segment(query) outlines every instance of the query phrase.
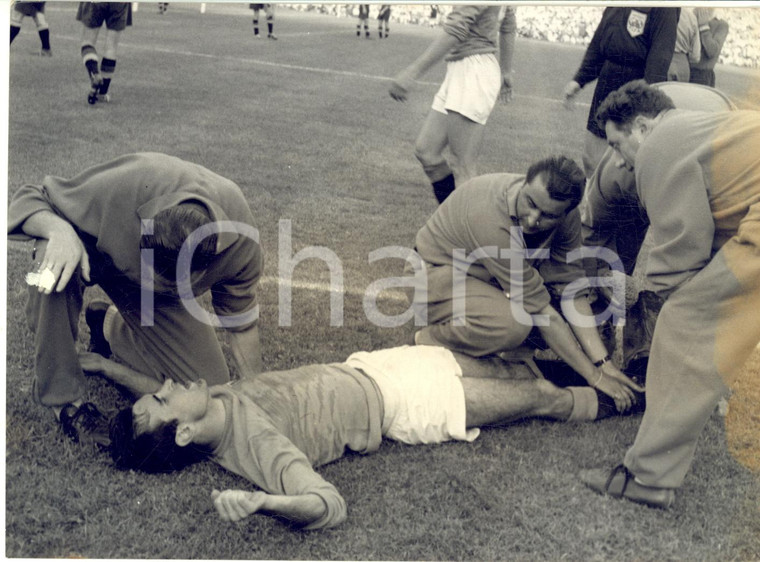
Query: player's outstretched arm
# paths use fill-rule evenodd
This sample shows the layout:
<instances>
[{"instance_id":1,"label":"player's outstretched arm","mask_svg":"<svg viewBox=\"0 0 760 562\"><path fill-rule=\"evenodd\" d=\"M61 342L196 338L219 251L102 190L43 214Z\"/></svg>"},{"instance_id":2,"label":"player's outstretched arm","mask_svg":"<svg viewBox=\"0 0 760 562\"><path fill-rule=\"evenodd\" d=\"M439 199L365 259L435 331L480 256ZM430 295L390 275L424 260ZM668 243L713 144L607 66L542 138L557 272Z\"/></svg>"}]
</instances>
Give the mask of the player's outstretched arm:
<instances>
[{"instance_id":1,"label":"player's outstretched arm","mask_svg":"<svg viewBox=\"0 0 760 562\"><path fill-rule=\"evenodd\" d=\"M228 490L223 491L213 490L211 495L215 508L223 520L233 522L241 521L250 515L257 513L284 518L298 525L308 525L324 516L327 508L321 498L315 494L308 494L291 496L270 494L260 491L252 492L241 490Z\"/></svg>"},{"instance_id":2,"label":"player's outstretched arm","mask_svg":"<svg viewBox=\"0 0 760 562\"><path fill-rule=\"evenodd\" d=\"M422 54L411 64L394 77L389 92L392 98L398 101L405 101L414 81L420 77L443 58L459 41L456 37L442 31L440 34Z\"/></svg>"},{"instance_id":3,"label":"player's outstretched arm","mask_svg":"<svg viewBox=\"0 0 760 562\"><path fill-rule=\"evenodd\" d=\"M513 85L513 64L515 40L517 33L517 28L516 17L514 8L507 8L507 9L500 25L499 46L499 60L502 77L502 83L500 91L499 100L505 104L510 102L512 98Z\"/></svg>"},{"instance_id":4,"label":"player's outstretched arm","mask_svg":"<svg viewBox=\"0 0 760 562\"><path fill-rule=\"evenodd\" d=\"M89 375L98 375L124 387L137 397L158 392L162 385L158 380L136 371L127 366L108 359L96 353L88 352L80 352L78 357L82 370Z\"/></svg>"}]
</instances>

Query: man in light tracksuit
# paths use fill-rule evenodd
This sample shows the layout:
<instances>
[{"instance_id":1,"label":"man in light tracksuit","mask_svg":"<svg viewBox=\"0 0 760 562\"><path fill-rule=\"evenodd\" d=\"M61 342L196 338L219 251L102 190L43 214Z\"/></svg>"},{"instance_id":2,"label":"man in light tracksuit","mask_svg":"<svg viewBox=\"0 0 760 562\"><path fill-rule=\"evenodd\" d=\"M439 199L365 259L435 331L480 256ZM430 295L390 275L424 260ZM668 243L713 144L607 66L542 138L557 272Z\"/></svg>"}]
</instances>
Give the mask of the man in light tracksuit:
<instances>
[{"instance_id":1,"label":"man in light tracksuit","mask_svg":"<svg viewBox=\"0 0 760 562\"><path fill-rule=\"evenodd\" d=\"M223 326L229 334L234 365L250 373L262 370L255 289L264 264L249 206L237 184L199 165L160 153L128 154L91 167L68 179L47 175L40 185L24 185L14 192L9 208L8 231L11 238L33 240L30 278L48 276L51 283L30 287L26 316L34 335L35 365L35 400L54 411L66 435L75 441L91 439L103 445L102 415L85 398L87 386L77 355L76 342L86 286L98 284L114 303L92 302L85 313L94 346L145 373L182 382L194 381L202 372L211 384L229 381L229 370L214 328ZM190 236L209 228L193 252L189 268L180 268L180 251ZM215 314L208 317L191 308L195 297L210 291ZM187 282L193 295L182 295L181 281Z\"/></svg>"},{"instance_id":2,"label":"man in light tracksuit","mask_svg":"<svg viewBox=\"0 0 760 562\"><path fill-rule=\"evenodd\" d=\"M663 92L637 80L610 94L596 116L606 131L608 142L618 153L623 163L634 170L638 195L649 216L653 245L647 264L647 276L655 291L666 299L655 328L646 380L646 411L633 446L627 452L624 462L610 472L596 469L583 472L580 479L595 491L661 508L670 508L693 460L699 436L708 419L760 339L760 159L760 111L737 111L713 113L679 110Z\"/></svg>"}]
</instances>

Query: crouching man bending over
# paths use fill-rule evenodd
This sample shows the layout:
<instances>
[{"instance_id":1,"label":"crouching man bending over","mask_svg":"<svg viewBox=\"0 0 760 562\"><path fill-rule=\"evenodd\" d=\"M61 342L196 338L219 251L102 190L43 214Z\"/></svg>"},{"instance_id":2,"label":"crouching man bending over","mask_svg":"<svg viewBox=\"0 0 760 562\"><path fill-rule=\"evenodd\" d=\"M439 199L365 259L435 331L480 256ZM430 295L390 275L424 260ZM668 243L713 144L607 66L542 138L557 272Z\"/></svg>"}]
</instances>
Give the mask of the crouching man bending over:
<instances>
[{"instance_id":1,"label":"crouching man bending over","mask_svg":"<svg viewBox=\"0 0 760 562\"><path fill-rule=\"evenodd\" d=\"M154 378L155 392L143 396L130 408L122 410L111 423L111 453L117 467L155 472L172 471L208 457L227 469L250 480L263 491L213 490L212 499L223 520L237 521L255 513L278 516L311 530L335 526L346 518L346 503L333 485L322 478L313 468L338 459L348 450L366 454L378 449L383 436L409 444L429 444L452 440L473 441L479 434L478 427L537 416L566 421L594 420L610 413L593 387L558 387L546 379L536 378L525 365L505 362L495 357L476 359L437 346L406 346L372 352L357 352L341 364L311 365L287 371L271 372L221 385L207 386L202 378L186 387L166 379L162 387ZM126 367L91 353L81 357L86 369L129 385L129 378L142 376Z\"/></svg>"}]
</instances>

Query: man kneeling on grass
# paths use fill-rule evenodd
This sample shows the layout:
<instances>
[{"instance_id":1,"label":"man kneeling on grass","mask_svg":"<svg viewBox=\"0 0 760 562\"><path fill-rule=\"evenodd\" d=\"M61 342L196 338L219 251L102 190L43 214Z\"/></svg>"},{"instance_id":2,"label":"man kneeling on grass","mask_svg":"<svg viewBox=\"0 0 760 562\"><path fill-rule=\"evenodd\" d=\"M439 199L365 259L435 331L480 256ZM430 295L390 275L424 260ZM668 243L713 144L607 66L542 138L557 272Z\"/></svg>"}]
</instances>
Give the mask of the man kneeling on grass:
<instances>
[{"instance_id":1,"label":"man kneeling on grass","mask_svg":"<svg viewBox=\"0 0 760 562\"><path fill-rule=\"evenodd\" d=\"M508 363L494 356L477 359L434 346L405 346L386 350L354 353L344 363L311 365L287 371L270 372L209 388L202 378L186 387L167 379L162 385L154 379L155 391L143 395L132 407L122 410L111 422L111 454L118 468L167 473L207 457L249 480L264 491L225 490L212 492L213 503L223 520L237 521L255 513L277 516L310 530L335 526L346 518L346 504L339 492L312 468L338 459L348 450L365 454L377 450L383 437L409 444L430 444L452 440L473 441L479 434L478 427L537 416L566 421L589 421L615 413L615 404L591 387L558 387L548 380L535 377L529 367L519 363ZM133 377L145 383L145 376L95 354L82 355L84 369L129 386Z\"/></svg>"}]
</instances>

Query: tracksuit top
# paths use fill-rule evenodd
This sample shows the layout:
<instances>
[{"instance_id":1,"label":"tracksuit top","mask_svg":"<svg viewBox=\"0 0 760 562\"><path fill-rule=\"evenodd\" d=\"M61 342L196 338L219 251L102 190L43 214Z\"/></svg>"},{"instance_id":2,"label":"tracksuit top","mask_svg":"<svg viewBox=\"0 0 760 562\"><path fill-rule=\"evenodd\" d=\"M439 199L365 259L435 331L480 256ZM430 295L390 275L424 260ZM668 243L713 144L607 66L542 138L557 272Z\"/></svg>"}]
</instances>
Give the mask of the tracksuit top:
<instances>
[{"instance_id":1,"label":"tracksuit top","mask_svg":"<svg viewBox=\"0 0 760 562\"><path fill-rule=\"evenodd\" d=\"M258 241L251 236L254 221L247 202L240 189L235 183L199 165L160 153L139 153L122 156L87 169L70 179L46 175L41 185L24 185L14 194L9 206L8 233L12 239L29 239L20 228L26 219L39 211L51 211L69 222L86 243L93 271L104 276L115 276L139 287L141 280L140 239L142 235L141 221L152 218L160 211L185 201L199 203L208 210L213 221L229 221L237 226L230 232L223 232L218 235L217 254L205 271L194 273L192 279L194 294L199 296L212 288L212 301L216 314L221 317L246 313L255 305L254 289L263 268L263 257ZM157 293L176 296L177 286L156 276L152 287ZM256 320L234 328L242 331L253 324Z\"/></svg>"},{"instance_id":2,"label":"tracksuit top","mask_svg":"<svg viewBox=\"0 0 760 562\"><path fill-rule=\"evenodd\" d=\"M666 296L704 268L726 241L741 232L740 226L760 231L760 129L760 111L701 112L675 109L666 112L661 121L641 145L635 159L636 190L650 218L654 244L647 262L647 277L659 294ZM754 218L747 221L749 212L754 212Z\"/></svg>"},{"instance_id":3,"label":"tracksuit top","mask_svg":"<svg viewBox=\"0 0 760 562\"><path fill-rule=\"evenodd\" d=\"M442 204L416 235L416 249L424 261L433 266L447 265L462 267L454 258L453 250L460 249L467 255L480 248L501 251L515 250L525 256L525 249L548 250L548 259L528 258L522 260L522 267L513 271L509 257L486 257L468 266L468 275L499 287L512 298L521 293L525 310L534 315L551 302L550 289L556 298L569 283L584 278L584 272L580 260L567 263L567 253L581 246L581 226L578 208L573 209L553 230L528 237L513 237L513 228L519 228L516 207L517 194L525 181L525 175L503 173L483 175L472 179L456 190Z\"/></svg>"}]
</instances>

